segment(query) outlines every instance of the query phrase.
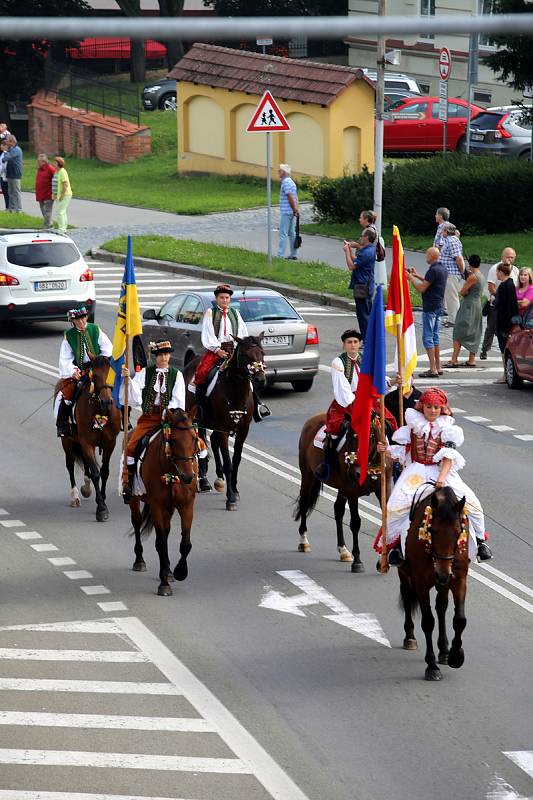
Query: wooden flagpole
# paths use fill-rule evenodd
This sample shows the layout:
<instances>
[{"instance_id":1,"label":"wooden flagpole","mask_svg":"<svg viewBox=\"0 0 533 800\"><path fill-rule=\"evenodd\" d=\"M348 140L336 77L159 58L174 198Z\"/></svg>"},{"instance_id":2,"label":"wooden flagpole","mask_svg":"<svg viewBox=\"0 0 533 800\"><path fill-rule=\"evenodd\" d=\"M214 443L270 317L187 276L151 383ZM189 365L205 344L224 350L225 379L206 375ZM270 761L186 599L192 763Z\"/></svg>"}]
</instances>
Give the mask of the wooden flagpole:
<instances>
[{"instance_id":1,"label":"wooden flagpole","mask_svg":"<svg viewBox=\"0 0 533 800\"><path fill-rule=\"evenodd\" d=\"M128 477L127 454L127 449L129 434L129 378L129 336L126 332L125 341L125 365L128 371L128 377L124 379L124 397L123 420L124 431L123 444L123 483L127 481Z\"/></svg>"},{"instance_id":2,"label":"wooden flagpole","mask_svg":"<svg viewBox=\"0 0 533 800\"><path fill-rule=\"evenodd\" d=\"M396 326L397 349L398 363L398 374L399 378L398 391L398 406L399 412L398 411L399 420L398 418L399 427L403 426L404 422L403 397L403 376L402 353L402 325L401 323Z\"/></svg>"},{"instance_id":3,"label":"wooden flagpole","mask_svg":"<svg viewBox=\"0 0 533 800\"><path fill-rule=\"evenodd\" d=\"M386 451L380 452L381 472L380 476L381 480L380 492L381 512L381 542L382 548L380 560L380 570L383 575L389 571L389 566L387 556L387 488L386 463ZM385 423L385 408L384 395L380 395L380 412L381 434L380 440L382 444L386 444Z\"/></svg>"}]
</instances>

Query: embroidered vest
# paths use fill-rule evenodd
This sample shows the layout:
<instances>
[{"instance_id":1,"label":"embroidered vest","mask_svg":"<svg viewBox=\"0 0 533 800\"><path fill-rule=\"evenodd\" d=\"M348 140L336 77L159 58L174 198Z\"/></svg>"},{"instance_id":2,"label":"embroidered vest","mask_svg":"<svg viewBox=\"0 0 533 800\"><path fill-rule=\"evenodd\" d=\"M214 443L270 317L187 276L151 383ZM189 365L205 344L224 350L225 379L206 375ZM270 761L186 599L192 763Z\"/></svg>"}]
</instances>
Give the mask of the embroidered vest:
<instances>
[{"instance_id":1,"label":"embroidered vest","mask_svg":"<svg viewBox=\"0 0 533 800\"><path fill-rule=\"evenodd\" d=\"M431 434L427 440L422 436L416 435L412 430L411 435L411 456L412 460L425 465L434 465L433 456L442 448L440 432L435 439Z\"/></svg>"},{"instance_id":2,"label":"embroidered vest","mask_svg":"<svg viewBox=\"0 0 533 800\"><path fill-rule=\"evenodd\" d=\"M213 309L213 319L212 317L214 331L217 338L220 338L220 332L223 316L221 309L215 305ZM229 320L231 328L231 333L236 337L238 333L238 326L239 328L237 313L231 306L227 310L227 320Z\"/></svg>"},{"instance_id":3,"label":"embroidered vest","mask_svg":"<svg viewBox=\"0 0 533 800\"><path fill-rule=\"evenodd\" d=\"M100 354L100 348L98 342L100 333L100 329L96 324L88 323L84 332L80 332L77 328L73 327L65 332L65 337L74 354L74 363L78 368L82 368L83 362L84 344L85 350L96 356Z\"/></svg>"},{"instance_id":4,"label":"embroidered vest","mask_svg":"<svg viewBox=\"0 0 533 800\"><path fill-rule=\"evenodd\" d=\"M145 379L145 385L142 391L142 410L144 414L152 414L154 410L155 390L155 384L157 375L156 370L156 366L153 365L146 368ZM166 389L161 395L161 403L157 408L160 413L167 408L172 397L173 390L177 376L177 369L169 365L166 375Z\"/></svg>"},{"instance_id":5,"label":"embroidered vest","mask_svg":"<svg viewBox=\"0 0 533 800\"><path fill-rule=\"evenodd\" d=\"M355 361L348 357L347 353L343 352L338 356L343 364L345 377L346 377L350 385L352 381L355 369L359 374L359 358L357 357Z\"/></svg>"}]
</instances>

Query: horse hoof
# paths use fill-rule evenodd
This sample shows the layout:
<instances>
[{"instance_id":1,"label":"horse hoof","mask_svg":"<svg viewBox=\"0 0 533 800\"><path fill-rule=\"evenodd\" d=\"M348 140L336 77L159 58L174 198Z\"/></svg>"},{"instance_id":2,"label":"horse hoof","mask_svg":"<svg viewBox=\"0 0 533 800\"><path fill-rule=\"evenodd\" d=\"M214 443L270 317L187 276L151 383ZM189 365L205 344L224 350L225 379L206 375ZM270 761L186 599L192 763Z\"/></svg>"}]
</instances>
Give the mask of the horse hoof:
<instances>
[{"instance_id":1,"label":"horse hoof","mask_svg":"<svg viewBox=\"0 0 533 800\"><path fill-rule=\"evenodd\" d=\"M351 566L351 572L354 573L364 573L365 569L363 563L359 561L354 561Z\"/></svg>"},{"instance_id":2,"label":"horse hoof","mask_svg":"<svg viewBox=\"0 0 533 800\"><path fill-rule=\"evenodd\" d=\"M447 652L443 652L438 654L438 663L442 665L447 665L448 663L449 654Z\"/></svg>"},{"instance_id":3,"label":"horse hoof","mask_svg":"<svg viewBox=\"0 0 533 800\"><path fill-rule=\"evenodd\" d=\"M465 657L463 648L457 649L452 648L449 652L447 662L449 667L456 669L460 668L464 663Z\"/></svg>"},{"instance_id":4,"label":"horse hoof","mask_svg":"<svg viewBox=\"0 0 533 800\"><path fill-rule=\"evenodd\" d=\"M82 495L85 499L89 498L91 495L91 485L84 486L86 484L82 485L80 490Z\"/></svg>"},{"instance_id":5,"label":"horse hoof","mask_svg":"<svg viewBox=\"0 0 533 800\"><path fill-rule=\"evenodd\" d=\"M234 494L235 501L239 501L240 499L240 495L238 491L236 490L235 489Z\"/></svg>"},{"instance_id":6,"label":"horse hoof","mask_svg":"<svg viewBox=\"0 0 533 800\"><path fill-rule=\"evenodd\" d=\"M171 587L167 585L160 585L158 588L157 592L158 596L172 596L173 593Z\"/></svg>"},{"instance_id":7,"label":"horse hoof","mask_svg":"<svg viewBox=\"0 0 533 800\"><path fill-rule=\"evenodd\" d=\"M226 510L229 511L236 511L237 509L237 507L236 503L231 501L227 501L226 504Z\"/></svg>"},{"instance_id":8,"label":"horse hoof","mask_svg":"<svg viewBox=\"0 0 533 800\"><path fill-rule=\"evenodd\" d=\"M223 492L225 489L225 483L224 479L217 478L214 483L214 487L217 492Z\"/></svg>"},{"instance_id":9,"label":"horse hoof","mask_svg":"<svg viewBox=\"0 0 533 800\"><path fill-rule=\"evenodd\" d=\"M69 505L73 508L77 508L81 506L81 503L78 497L75 499L71 500Z\"/></svg>"},{"instance_id":10,"label":"horse hoof","mask_svg":"<svg viewBox=\"0 0 533 800\"><path fill-rule=\"evenodd\" d=\"M132 570L138 572L145 572L146 570L146 563L143 561L138 561L140 562L135 562L133 566L132 565Z\"/></svg>"},{"instance_id":11,"label":"horse hoof","mask_svg":"<svg viewBox=\"0 0 533 800\"><path fill-rule=\"evenodd\" d=\"M345 546L338 549L339 559L341 562L352 563L354 559L352 554L348 550Z\"/></svg>"},{"instance_id":12,"label":"horse hoof","mask_svg":"<svg viewBox=\"0 0 533 800\"><path fill-rule=\"evenodd\" d=\"M442 673L438 667L434 668L427 667L425 673L425 680L434 682L442 680Z\"/></svg>"},{"instance_id":13,"label":"horse hoof","mask_svg":"<svg viewBox=\"0 0 533 800\"><path fill-rule=\"evenodd\" d=\"M311 551L311 545L307 542L305 543L299 543L298 546L298 552L307 553Z\"/></svg>"},{"instance_id":14,"label":"horse hoof","mask_svg":"<svg viewBox=\"0 0 533 800\"><path fill-rule=\"evenodd\" d=\"M186 562L182 564L180 560L176 566L173 573L174 577L177 581L184 581L188 576L188 566Z\"/></svg>"},{"instance_id":15,"label":"horse hoof","mask_svg":"<svg viewBox=\"0 0 533 800\"><path fill-rule=\"evenodd\" d=\"M409 651L413 651L417 650L417 643L416 639L412 638L405 638L403 642L403 649Z\"/></svg>"},{"instance_id":16,"label":"horse hoof","mask_svg":"<svg viewBox=\"0 0 533 800\"><path fill-rule=\"evenodd\" d=\"M109 512L107 508L104 508L100 510L97 510L96 515L96 520L99 522L103 522L108 520L109 516Z\"/></svg>"}]
</instances>

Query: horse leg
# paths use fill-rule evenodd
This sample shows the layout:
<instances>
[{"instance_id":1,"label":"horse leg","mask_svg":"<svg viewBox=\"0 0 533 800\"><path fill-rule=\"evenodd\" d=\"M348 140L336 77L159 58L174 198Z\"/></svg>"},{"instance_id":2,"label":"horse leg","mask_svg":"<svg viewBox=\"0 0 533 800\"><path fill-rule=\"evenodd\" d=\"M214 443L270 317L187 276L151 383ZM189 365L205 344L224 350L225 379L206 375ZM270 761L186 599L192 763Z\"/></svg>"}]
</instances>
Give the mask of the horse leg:
<instances>
[{"instance_id":1,"label":"horse leg","mask_svg":"<svg viewBox=\"0 0 533 800\"><path fill-rule=\"evenodd\" d=\"M238 501L240 497L237 487L237 480L238 472L242 456L243 445L248 433L248 427L244 433L240 428L236 433L232 463L231 486L236 500Z\"/></svg>"},{"instance_id":2,"label":"horse leg","mask_svg":"<svg viewBox=\"0 0 533 800\"><path fill-rule=\"evenodd\" d=\"M188 571L187 558L192 548L191 539L191 530L193 517L194 497L191 497L186 505L182 505L182 507L178 507L178 511L180 515L181 527L180 558L174 570L173 576L178 581L182 581L186 579L188 575Z\"/></svg>"},{"instance_id":3,"label":"horse leg","mask_svg":"<svg viewBox=\"0 0 533 800\"><path fill-rule=\"evenodd\" d=\"M358 497L354 498L349 498L348 500L350 512L350 528L353 538L353 548L352 552L353 558L353 562L351 566L351 573L364 573L364 566L360 558L360 554L358 537L361 525L361 521L358 509Z\"/></svg>"},{"instance_id":4,"label":"horse leg","mask_svg":"<svg viewBox=\"0 0 533 800\"><path fill-rule=\"evenodd\" d=\"M448 664L449 645L446 628L446 613L448 605L448 587L442 587L437 592L436 607L438 622L438 664Z\"/></svg>"},{"instance_id":5,"label":"horse leg","mask_svg":"<svg viewBox=\"0 0 533 800\"><path fill-rule=\"evenodd\" d=\"M168 536L170 532L170 528L171 518L167 511L158 511L154 520L154 526L156 534L156 550L159 556L160 564L160 572L159 570L160 583L157 592L158 596L171 596L173 593L168 581L170 570L169 566L168 545Z\"/></svg>"},{"instance_id":6,"label":"horse leg","mask_svg":"<svg viewBox=\"0 0 533 800\"><path fill-rule=\"evenodd\" d=\"M401 566L398 571L400 580L400 589L401 599L404 611L404 627L405 637L403 643L403 649L412 651L417 649L417 642L415 637L413 616L413 612L417 605L417 601L412 582L410 577L404 571Z\"/></svg>"},{"instance_id":7,"label":"horse leg","mask_svg":"<svg viewBox=\"0 0 533 800\"><path fill-rule=\"evenodd\" d=\"M89 498L91 494L92 489L91 480L90 474L86 466L84 474L84 482L81 488L81 493L84 498Z\"/></svg>"},{"instance_id":8,"label":"horse leg","mask_svg":"<svg viewBox=\"0 0 533 800\"><path fill-rule=\"evenodd\" d=\"M310 499L313 488L317 488L313 485L318 482L313 472L305 464L304 468L300 463L301 477L301 482L300 491L298 499L298 510L296 515L296 519L300 519L299 531L300 539L298 546L298 552L307 553L311 551L311 547L307 535L307 520L311 504Z\"/></svg>"},{"instance_id":9,"label":"horse leg","mask_svg":"<svg viewBox=\"0 0 533 800\"><path fill-rule=\"evenodd\" d=\"M214 487L216 491L220 492L224 491L225 486L224 473L220 447L221 447L220 443L219 434L216 432L212 432L211 437L211 446L215 462L215 469L217 477L214 483Z\"/></svg>"},{"instance_id":10,"label":"horse leg","mask_svg":"<svg viewBox=\"0 0 533 800\"><path fill-rule=\"evenodd\" d=\"M135 543L134 547L135 559L132 569L134 571L142 572L146 571L146 564L143 557L143 546L142 546L140 530L142 521L142 516L140 508L140 503L139 499L134 497L130 502L131 520L135 536Z\"/></svg>"},{"instance_id":11,"label":"horse leg","mask_svg":"<svg viewBox=\"0 0 533 800\"><path fill-rule=\"evenodd\" d=\"M102 495L100 487L100 471L96 459L94 451L88 444L82 447L83 458L85 463L88 467L89 471L95 490L95 497L97 506L96 515L96 520L100 522L106 521L109 517L109 512L105 502L105 499Z\"/></svg>"},{"instance_id":12,"label":"horse leg","mask_svg":"<svg viewBox=\"0 0 533 800\"><path fill-rule=\"evenodd\" d=\"M102 497L105 503L106 497L106 488L109 475L109 468L110 460L114 447L114 442L111 447L109 443L103 448L102 461L100 469L100 488Z\"/></svg>"},{"instance_id":13,"label":"horse leg","mask_svg":"<svg viewBox=\"0 0 533 800\"><path fill-rule=\"evenodd\" d=\"M442 680L442 674L437 664L433 646L432 638L435 622L430 603L429 586L424 586L423 592L417 591L420 602L420 606L422 618L421 621L422 628L426 638L426 651L425 660L427 665L425 673L425 679L429 681L438 681Z\"/></svg>"},{"instance_id":14,"label":"horse leg","mask_svg":"<svg viewBox=\"0 0 533 800\"><path fill-rule=\"evenodd\" d=\"M70 499L69 503L70 507L80 507L80 499L78 490L76 485L75 474L75 460L73 443L64 437L61 440L65 455L66 468L69 474L71 488L70 495Z\"/></svg>"},{"instance_id":15,"label":"horse leg","mask_svg":"<svg viewBox=\"0 0 533 800\"><path fill-rule=\"evenodd\" d=\"M334 515L336 524L337 538L337 549L340 561L349 563L353 562L353 558L346 546L345 542L343 525L343 521L347 500L345 496L339 491L337 493L337 498L334 504Z\"/></svg>"},{"instance_id":16,"label":"horse leg","mask_svg":"<svg viewBox=\"0 0 533 800\"><path fill-rule=\"evenodd\" d=\"M220 435L219 433L224 475L226 480L226 511L232 511L236 510L236 505L237 499L232 487L232 461L229 450L228 443L228 434L224 433Z\"/></svg>"},{"instance_id":17,"label":"horse leg","mask_svg":"<svg viewBox=\"0 0 533 800\"><path fill-rule=\"evenodd\" d=\"M465 614L466 580L466 575L452 582L452 591L455 608L453 621L454 635L448 657L448 665L452 668L460 668L464 662L464 652L462 646L462 634L466 626L467 621Z\"/></svg>"}]
</instances>

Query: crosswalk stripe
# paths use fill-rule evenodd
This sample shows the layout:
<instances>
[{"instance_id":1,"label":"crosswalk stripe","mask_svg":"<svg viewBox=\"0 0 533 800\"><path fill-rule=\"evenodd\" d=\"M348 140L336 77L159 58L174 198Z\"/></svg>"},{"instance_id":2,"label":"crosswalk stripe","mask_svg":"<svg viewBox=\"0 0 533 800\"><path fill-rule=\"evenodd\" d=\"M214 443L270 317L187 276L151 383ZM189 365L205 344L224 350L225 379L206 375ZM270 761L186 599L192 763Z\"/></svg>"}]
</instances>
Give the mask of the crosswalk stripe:
<instances>
[{"instance_id":1,"label":"crosswalk stripe","mask_svg":"<svg viewBox=\"0 0 533 800\"><path fill-rule=\"evenodd\" d=\"M69 727L88 729L142 730L204 733L216 732L215 728L202 718L147 717L139 716L102 715L59 713L0 711L0 725L13 726Z\"/></svg>"},{"instance_id":2,"label":"crosswalk stripe","mask_svg":"<svg viewBox=\"0 0 533 800\"><path fill-rule=\"evenodd\" d=\"M124 650L115 651L79 650L66 650L19 648L0 648L0 659L13 660L50 661L98 662L111 663L145 663L150 660L141 652Z\"/></svg>"},{"instance_id":3,"label":"crosswalk stripe","mask_svg":"<svg viewBox=\"0 0 533 800\"><path fill-rule=\"evenodd\" d=\"M102 681L79 680L47 679L0 678L0 691L22 691L33 692L38 691L59 692L96 693L178 696L182 694L173 684L167 683Z\"/></svg>"},{"instance_id":4,"label":"crosswalk stripe","mask_svg":"<svg viewBox=\"0 0 533 800\"><path fill-rule=\"evenodd\" d=\"M87 793L46 791L6 790L0 789L0 800L187 800L185 798L162 797L129 795L116 795Z\"/></svg>"}]
</instances>

